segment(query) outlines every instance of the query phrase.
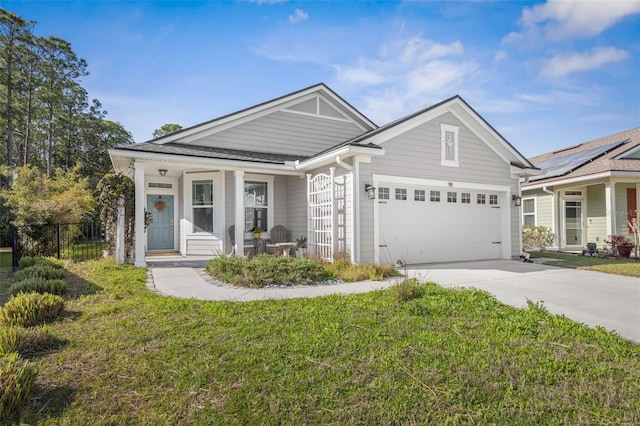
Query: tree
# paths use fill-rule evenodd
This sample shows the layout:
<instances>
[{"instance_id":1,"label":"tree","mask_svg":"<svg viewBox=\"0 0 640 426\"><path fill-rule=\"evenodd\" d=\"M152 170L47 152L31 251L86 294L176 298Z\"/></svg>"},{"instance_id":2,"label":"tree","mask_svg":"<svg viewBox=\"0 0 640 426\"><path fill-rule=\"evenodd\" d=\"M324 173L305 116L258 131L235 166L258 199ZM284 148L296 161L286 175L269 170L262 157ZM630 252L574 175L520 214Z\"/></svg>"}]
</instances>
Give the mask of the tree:
<instances>
[{"instance_id":1,"label":"tree","mask_svg":"<svg viewBox=\"0 0 640 426\"><path fill-rule=\"evenodd\" d=\"M162 125L159 129L154 130L153 134L153 138L159 138L178 131L182 130L182 126L178 124L177 124L170 123Z\"/></svg>"},{"instance_id":2,"label":"tree","mask_svg":"<svg viewBox=\"0 0 640 426\"><path fill-rule=\"evenodd\" d=\"M60 106L64 101L65 89L70 90L77 84L75 80L88 74L86 61L77 57L71 48L70 43L57 37L50 37L45 40L43 45L44 55L44 61L43 72L45 93L43 99L47 109L47 176L51 178L53 171L53 150L57 115L60 111Z\"/></svg>"},{"instance_id":3,"label":"tree","mask_svg":"<svg viewBox=\"0 0 640 426\"><path fill-rule=\"evenodd\" d=\"M31 28L34 23L31 21L26 21L17 15L0 8L0 56L2 60L2 71L0 75L1 83L5 90L3 115L5 120L7 144L6 155L6 163L9 167L14 165L13 153L14 119L14 92L17 86L16 75L16 63L20 61L20 56L24 51L24 44L29 42L31 35Z\"/></svg>"},{"instance_id":4,"label":"tree","mask_svg":"<svg viewBox=\"0 0 640 426\"><path fill-rule=\"evenodd\" d=\"M0 195L15 217L14 224L18 225L33 224L74 223L78 222L86 215L93 211L95 207L95 201L89 188L87 178L82 178L76 168L66 172L58 171L52 178L48 178L34 166L27 165L12 169L16 176L13 181L11 188L0 191Z\"/></svg>"}]
</instances>

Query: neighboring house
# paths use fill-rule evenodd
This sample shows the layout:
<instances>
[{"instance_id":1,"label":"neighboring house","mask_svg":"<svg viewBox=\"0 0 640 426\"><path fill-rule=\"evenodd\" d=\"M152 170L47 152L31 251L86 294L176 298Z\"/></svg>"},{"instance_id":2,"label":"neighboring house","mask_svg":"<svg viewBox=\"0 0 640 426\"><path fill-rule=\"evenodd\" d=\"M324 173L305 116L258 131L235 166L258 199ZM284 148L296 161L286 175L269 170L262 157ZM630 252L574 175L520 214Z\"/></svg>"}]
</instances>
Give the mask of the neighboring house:
<instances>
[{"instance_id":1,"label":"neighboring house","mask_svg":"<svg viewBox=\"0 0 640 426\"><path fill-rule=\"evenodd\" d=\"M331 260L336 252L348 252L354 262L415 263L518 257L520 250L520 211L512 199L520 194L520 179L540 172L462 99L456 96L380 128L322 83L273 100L147 142L117 147L109 151L115 170L127 173L135 179L136 196L135 265L145 265L145 254L161 251L178 251L184 255L212 255L231 252L233 239L236 253L243 253L252 228L258 226L268 231L278 224L288 228L292 240L306 235L310 252ZM145 232L144 209L150 212L154 220Z\"/></svg>"},{"instance_id":2,"label":"neighboring house","mask_svg":"<svg viewBox=\"0 0 640 426\"><path fill-rule=\"evenodd\" d=\"M522 187L523 224L550 227L555 236L554 247L565 250L581 250L589 243L596 243L598 248L602 248L609 235L625 235L632 238L627 222L637 211L640 192L640 128L636 128L535 157L529 160L544 173L539 176L531 177Z\"/></svg>"}]
</instances>

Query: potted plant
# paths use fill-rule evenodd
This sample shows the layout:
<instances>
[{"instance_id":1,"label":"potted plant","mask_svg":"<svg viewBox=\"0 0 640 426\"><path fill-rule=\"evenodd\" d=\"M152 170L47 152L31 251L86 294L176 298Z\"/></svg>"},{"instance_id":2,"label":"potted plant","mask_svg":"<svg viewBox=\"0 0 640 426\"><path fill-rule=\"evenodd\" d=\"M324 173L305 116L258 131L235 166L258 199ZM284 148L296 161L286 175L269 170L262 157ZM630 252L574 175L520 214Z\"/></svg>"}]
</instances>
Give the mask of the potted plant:
<instances>
[{"instance_id":1,"label":"potted plant","mask_svg":"<svg viewBox=\"0 0 640 426\"><path fill-rule=\"evenodd\" d=\"M634 245L626 236L622 235L610 235L608 240L604 242L611 246L611 251L613 256L625 257L629 258L634 247Z\"/></svg>"},{"instance_id":2,"label":"potted plant","mask_svg":"<svg viewBox=\"0 0 640 426\"><path fill-rule=\"evenodd\" d=\"M305 257L305 253L307 245L307 238L303 236L302 236L296 240L297 246L297 248L296 253L298 258L300 258Z\"/></svg>"},{"instance_id":3,"label":"potted plant","mask_svg":"<svg viewBox=\"0 0 640 426\"><path fill-rule=\"evenodd\" d=\"M254 227L251 231L253 234L253 238L256 239L256 240L261 238L262 228L258 226L259 227Z\"/></svg>"}]
</instances>

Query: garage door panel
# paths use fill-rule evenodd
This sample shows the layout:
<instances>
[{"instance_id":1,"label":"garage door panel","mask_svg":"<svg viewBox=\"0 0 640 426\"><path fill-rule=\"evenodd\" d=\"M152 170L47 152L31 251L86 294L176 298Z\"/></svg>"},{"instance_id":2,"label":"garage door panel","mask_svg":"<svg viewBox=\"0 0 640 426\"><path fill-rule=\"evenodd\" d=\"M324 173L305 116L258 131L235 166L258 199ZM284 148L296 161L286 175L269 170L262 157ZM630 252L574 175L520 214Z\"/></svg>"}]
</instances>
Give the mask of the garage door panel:
<instances>
[{"instance_id":1,"label":"garage door panel","mask_svg":"<svg viewBox=\"0 0 640 426\"><path fill-rule=\"evenodd\" d=\"M384 263L394 263L398 260L407 263L426 263L501 258L501 228L500 224L501 210L498 206L476 203L476 192L472 193L471 203L461 203L461 192L469 191L458 190L455 204L447 202L447 190L439 188L418 187L426 191L426 201L413 201L413 188L407 191L409 200L379 200L379 260ZM440 202L429 201L429 190L437 190L441 192Z\"/></svg>"}]
</instances>

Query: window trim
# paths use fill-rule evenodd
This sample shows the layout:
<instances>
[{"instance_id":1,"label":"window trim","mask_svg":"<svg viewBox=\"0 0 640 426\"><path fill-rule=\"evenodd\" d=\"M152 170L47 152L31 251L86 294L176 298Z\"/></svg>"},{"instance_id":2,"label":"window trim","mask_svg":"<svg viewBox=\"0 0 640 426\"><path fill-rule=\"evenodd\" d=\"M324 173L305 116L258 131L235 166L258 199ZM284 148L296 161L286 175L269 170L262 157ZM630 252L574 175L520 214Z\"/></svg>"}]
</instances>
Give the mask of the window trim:
<instances>
[{"instance_id":1,"label":"window trim","mask_svg":"<svg viewBox=\"0 0 640 426\"><path fill-rule=\"evenodd\" d=\"M208 235L213 235L215 231L215 182L213 178L195 178L190 181L191 192L190 190L191 229L191 234ZM194 198L193 187L196 182L209 182L211 186L211 200L210 204L198 205L194 204ZM211 209L211 231L204 231L196 230L195 217L195 209Z\"/></svg>"},{"instance_id":2,"label":"window trim","mask_svg":"<svg viewBox=\"0 0 640 426\"><path fill-rule=\"evenodd\" d=\"M395 200L400 201L407 201L408 197L408 192L406 188L395 188L394 195L395 193Z\"/></svg>"},{"instance_id":3,"label":"window trim","mask_svg":"<svg viewBox=\"0 0 640 426\"><path fill-rule=\"evenodd\" d=\"M443 123L440 124L441 132L441 165L449 167L459 167L459 127ZM454 138L454 159L450 160L446 158L446 132L453 132Z\"/></svg>"},{"instance_id":4,"label":"window trim","mask_svg":"<svg viewBox=\"0 0 640 426\"><path fill-rule=\"evenodd\" d=\"M243 191L243 213L245 212L247 207L244 203L244 194L246 182L263 182L267 183L267 195L268 199L267 212L267 223L272 229L275 225L274 220L274 176L254 174L244 174L242 193ZM263 229L262 234L266 239L270 238L270 229ZM251 239L254 235L248 230L244 230L245 239ZM242 225L244 229L246 224L246 220Z\"/></svg>"},{"instance_id":5,"label":"window trim","mask_svg":"<svg viewBox=\"0 0 640 426\"><path fill-rule=\"evenodd\" d=\"M534 222L533 226L537 226L537 198L535 197L524 197L526 198L522 198L522 226L531 226L529 225L525 225L525 216L529 216L533 215L534 221ZM525 202L530 200L533 200L533 213L525 213L524 208Z\"/></svg>"}]
</instances>

